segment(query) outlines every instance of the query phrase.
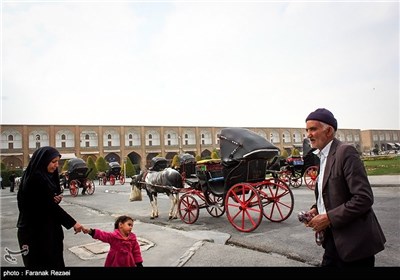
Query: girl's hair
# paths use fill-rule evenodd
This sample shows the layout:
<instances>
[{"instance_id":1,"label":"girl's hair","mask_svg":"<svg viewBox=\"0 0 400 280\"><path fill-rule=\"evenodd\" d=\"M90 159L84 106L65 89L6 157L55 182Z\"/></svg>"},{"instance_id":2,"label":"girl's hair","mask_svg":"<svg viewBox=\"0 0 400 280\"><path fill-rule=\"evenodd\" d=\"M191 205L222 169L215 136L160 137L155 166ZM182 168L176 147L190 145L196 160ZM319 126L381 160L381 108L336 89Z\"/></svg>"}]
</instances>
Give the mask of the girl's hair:
<instances>
[{"instance_id":1,"label":"girl's hair","mask_svg":"<svg viewBox=\"0 0 400 280\"><path fill-rule=\"evenodd\" d=\"M131 217L126 215L121 215L123 216L119 216L116 220L114 225L114 229L118 229L119 227L119 223L124 223L128 221L129 220L133 221L135 220Z\"/></svg>"}]
</instances>

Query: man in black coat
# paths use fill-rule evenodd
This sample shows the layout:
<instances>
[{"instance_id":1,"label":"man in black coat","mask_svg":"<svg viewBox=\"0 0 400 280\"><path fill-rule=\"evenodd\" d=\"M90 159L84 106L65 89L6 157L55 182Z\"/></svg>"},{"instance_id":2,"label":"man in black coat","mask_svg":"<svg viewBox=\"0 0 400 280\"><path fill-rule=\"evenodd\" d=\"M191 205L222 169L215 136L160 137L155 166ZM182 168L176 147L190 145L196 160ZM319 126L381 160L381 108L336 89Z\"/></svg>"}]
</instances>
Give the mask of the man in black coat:
<instances>
[{"instance_id":1,"label":"man in black coat","mask_svg":"<svg viewBox=\"0 0 400 280\"><path fill-rule=\"evenodd\" d=\"M372 207L374 201L374 197L364 165L355 147L342 142L334 137L337 129L337 121L329 110L321 108L309 114L306 120L306 131L312 147L318 149L320 160L320 171L315 192L316 201L307 214L314 218L306 224L318 233L324 233L324 238L321 245L325 249L321 265L337 267L358 267L362 266L373 267L375 263L375 255L384 249L386 239Z\"/></svg>"}]
</instances>

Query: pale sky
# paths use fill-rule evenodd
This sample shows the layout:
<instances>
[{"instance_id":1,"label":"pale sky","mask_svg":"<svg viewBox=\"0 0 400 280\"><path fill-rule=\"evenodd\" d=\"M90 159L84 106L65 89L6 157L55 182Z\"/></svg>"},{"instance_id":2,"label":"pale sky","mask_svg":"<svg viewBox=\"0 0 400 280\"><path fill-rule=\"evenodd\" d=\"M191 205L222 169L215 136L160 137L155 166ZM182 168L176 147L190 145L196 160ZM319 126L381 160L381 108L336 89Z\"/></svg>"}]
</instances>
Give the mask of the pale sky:
<instances>
[{"instance_id":1,"label":"pale sky","mask_svg":"<svg viewBox=\"0 0 400 280\"><path fill-rule=\"evenodd\" d=\"M254 127L305 127L305 119L310 112L322 107L331 110L337 119L339 129L400 129L399 66L399 1L204 1L11 1L1 0L1 124L108 125Z\"/></svg>"}]
</instances>

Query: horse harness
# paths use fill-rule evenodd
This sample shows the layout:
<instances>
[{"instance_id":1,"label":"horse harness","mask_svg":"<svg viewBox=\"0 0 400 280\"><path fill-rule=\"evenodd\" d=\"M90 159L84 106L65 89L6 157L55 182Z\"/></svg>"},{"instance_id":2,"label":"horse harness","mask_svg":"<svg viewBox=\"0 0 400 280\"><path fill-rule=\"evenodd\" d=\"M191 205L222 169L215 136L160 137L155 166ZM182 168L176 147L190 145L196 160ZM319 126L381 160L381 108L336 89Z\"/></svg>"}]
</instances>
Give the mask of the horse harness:
<instances>
[{"instance_id":1,"label":"horse harness","mask_svg":"<svg viewBox=\"0 0 400 280\"><path fill-rule=\"evenodd\" d=\"M151 184L146 182L146 178L149 172L145 170L143 176L142 181L138 182L139 185L145 185L145 187L149 186L154 187L159 187L167 189L172 192L175 193L179 193L180 191L180 189L173 186L167 186L155 184Z\"/></svg>"}]
</instances>

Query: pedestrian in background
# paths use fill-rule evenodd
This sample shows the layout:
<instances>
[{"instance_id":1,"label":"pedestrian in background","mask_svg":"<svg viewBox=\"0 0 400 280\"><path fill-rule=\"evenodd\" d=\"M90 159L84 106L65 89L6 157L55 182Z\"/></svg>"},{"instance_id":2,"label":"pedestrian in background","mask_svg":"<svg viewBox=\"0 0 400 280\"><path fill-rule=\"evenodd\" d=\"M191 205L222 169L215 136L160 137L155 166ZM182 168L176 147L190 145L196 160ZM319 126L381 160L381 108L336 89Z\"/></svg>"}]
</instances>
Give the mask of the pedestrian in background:
<instances>
[{"instance_id":1,"label":"pedestrian in background","mask_svg":"<svg viewBox=\"0 0 400 280\"><path fill-rule=\"evenodd\" d=\"M28 248L27 254L22 254L23 260L25 267L37 269L46 268L65 268L63 253L64 249L63 246L64 234L62 226L68 229L73 227L76 233L82 231L82 225L69 215L59 204L62 199L58 169L61 156L59 152L53 147L46 146L38 149L34 152L28 165L22 176L20 185L17 196L19 215L17 224L18 230L17 237L21 249Z\"/></svg>"},{"instance_id":2,"label":"pedestrian in background","mask_svg":"<svg viewBox=\"0 0 400 280\"><path fill-rule=\"evenodd\" d=\"M16 173L15 175L14 171L9 177L10 185L11 183L10 188L10 192L14 192L15 184Z\"/></svg>"},{"instance_id":3,"label":"pedestrian in background","mask_svg":"<svg viewBox=\"0 0 400 280\"><path fill-rule=\"evenodd\" d=\"M94 238L110 244L110 248L105 263L105 267L143 267L143 262L140 245L135 234L132 231L134 220L130 216L122 215L115 220L114 227L114 231L110 232L106 232L99 229L88 229L84 228L82 232L90 234Z\"/></svg>"},{"instance_id":4,"label":"pedestrian in background","mask_svg":"<svg viewBox=\"0 0 400 280\"><path fill-rule=\"evenodd\" d=\"M322 246L325 250L323 256L321 266L346 267L366 266L371 267L375 266L375 255L384 249L386 239L372 207L374 201L374 197L364 165L357 150L354 146L343 143L334 137L337 129L337 121L332 113L324 108L319 108L306 117L306 131L312 147L318 149L320 160L320 171L315 191L316 202L307 213L313 218L305 224L317 232L324 232Z\"/></svg>"}]
</instances>

